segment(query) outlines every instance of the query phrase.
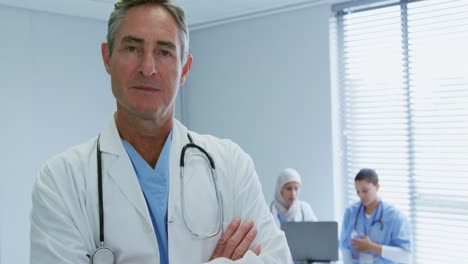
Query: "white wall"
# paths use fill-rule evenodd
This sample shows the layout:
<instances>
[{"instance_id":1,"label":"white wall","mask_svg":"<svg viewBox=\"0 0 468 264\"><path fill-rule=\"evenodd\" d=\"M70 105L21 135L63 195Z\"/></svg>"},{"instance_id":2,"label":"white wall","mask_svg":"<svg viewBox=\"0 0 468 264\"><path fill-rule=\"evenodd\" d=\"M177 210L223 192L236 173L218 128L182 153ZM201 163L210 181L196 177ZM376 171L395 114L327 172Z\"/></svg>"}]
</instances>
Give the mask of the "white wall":
<instances>
[{"instance_id":1,"label":"white wall","mask_svg":"<svg viewBox=\"0 0 468 264\"><path fill-rule=\"evenodd\" d=\"M111 116L114 107L108 78L100 59L100 45L105 35L105 22L82 19L5 7L0 5L0 33L1 37L0 62L0 75L1 85L0 108L3 123L1 131L2 147L1 200L0 263L29 264L29 215L31 203L31 188L37 173L44 161L51 156L60 152L97 134Z\"/></svg>"},{"instance_id":2,"label":"white wall","mask_svg":"<svg viewBox=\"0 0 468 264\"><path fill-rule=\"evenodd\" d=\"M320 220L340 219L342 215L336 215L335 211L334 184L332 154L332 135L329 42L329 6L319 6L247 20L194 31L191 34L191 51L194 57L191 75L184 90L183 113L189 127L194 130L232 139L252 156L262 183L267 202L273 199L276 177L284 167L295 167L303 177L303 190L301 198L311 203Z\"/></svg>"}]
</instances>

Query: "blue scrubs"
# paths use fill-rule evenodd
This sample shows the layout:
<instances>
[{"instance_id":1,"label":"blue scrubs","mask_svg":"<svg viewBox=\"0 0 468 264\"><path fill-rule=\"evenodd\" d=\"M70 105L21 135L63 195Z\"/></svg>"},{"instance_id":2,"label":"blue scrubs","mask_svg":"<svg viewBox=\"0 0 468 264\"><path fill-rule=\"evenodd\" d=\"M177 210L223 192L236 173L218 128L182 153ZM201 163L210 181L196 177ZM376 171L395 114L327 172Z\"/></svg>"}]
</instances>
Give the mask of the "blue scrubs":
<instances>
[{"instance_id":1,"label":"blue scrubs","mask_svg":"<svg viewBox=\"0 0 468 264\"><path fill-rule=\"evenodd\" d=\"M150 214L158 245L160 257L160 264L169 264L168 249L167 214L169 187L169 164L170 148L172 140L172 131L171 131L159 156L155 169L151 168L148 164L131 145L126 140L122 140L124 146L131 160L137 175L141 187L145 197Z\"/></svg>"},{"instance_id":2,"label":"blue scrubs","mask_svg":"<svg viewBox=\"0 0 468 264\"><path fill-rule=\"evenodd\" d=\"M411 237L410 226L407 219L400 211L390 204L382 201L374 212L372 216L368 217L365 216L365 209L363 206L360 211L361 202L356 203L347 208L344 216L340 241L340 248L349 250L353 257L353 263L359 263L359 252L352 247L351 242L351 237L354 230L358 239L361 234L368 236L371 241L378 244L402 248L404 250L410 252L412 247L411 242ZM381 263L396 263L368 251L367 253L373 255L374 259L374 264Z\"/></svg>"}]
</instances>

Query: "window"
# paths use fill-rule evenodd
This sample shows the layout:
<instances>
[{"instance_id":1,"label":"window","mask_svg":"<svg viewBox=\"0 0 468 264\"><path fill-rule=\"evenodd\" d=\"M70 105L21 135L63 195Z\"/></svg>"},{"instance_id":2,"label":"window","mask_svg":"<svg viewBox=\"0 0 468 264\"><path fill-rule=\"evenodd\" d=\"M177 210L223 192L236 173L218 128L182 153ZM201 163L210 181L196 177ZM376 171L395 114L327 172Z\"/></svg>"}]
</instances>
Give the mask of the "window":
<instances>
[{"instance_id":1,"label":"window","mask_svg":"<svg viewBox=\"0 0 468 264\"><path fill-rule=\"evenodd\" d=\"M408 216L412 225L414 252L414 263L466 263L468 254L465 248L468 243L468 0L384 1L365 0L335 5L338 60L338 83L340 91L341 134L343 145L342 165L345 173L348 204L356 202L357 198L354 188L354 177L361 167L374 167L380 176L381 186L379 193L383 199L394 204Z\"/></svg>"}]
</instances>

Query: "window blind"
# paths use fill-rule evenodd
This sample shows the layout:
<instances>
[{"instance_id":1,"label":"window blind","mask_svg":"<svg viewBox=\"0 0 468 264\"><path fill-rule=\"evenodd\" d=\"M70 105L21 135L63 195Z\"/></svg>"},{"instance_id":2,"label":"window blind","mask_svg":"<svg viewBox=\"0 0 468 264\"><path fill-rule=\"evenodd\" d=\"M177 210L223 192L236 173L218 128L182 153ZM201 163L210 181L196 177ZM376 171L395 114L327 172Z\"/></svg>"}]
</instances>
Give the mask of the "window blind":
<instances>
[{"instance_id":1,"label":"window blind","mask_svg":"<svg viewBox=\"0 0 468 264\"><path fill-rule=\"evenodd\" d=\"M412 225L414 248L413 255L414 263L467 263L468 253L465 248L468 243L468 0L427 0L423 1L365 1L373 4L359 6L359 0L337 11L337 35L340 70L338 74L341 98L342 129L344 156L342 162L346 176L348 205L358 200L354 187L354 177L361 167L375 168L380 177L381 187L379 193L383 199L394 204L407 215Z\"/></svg>"}]
</instances>

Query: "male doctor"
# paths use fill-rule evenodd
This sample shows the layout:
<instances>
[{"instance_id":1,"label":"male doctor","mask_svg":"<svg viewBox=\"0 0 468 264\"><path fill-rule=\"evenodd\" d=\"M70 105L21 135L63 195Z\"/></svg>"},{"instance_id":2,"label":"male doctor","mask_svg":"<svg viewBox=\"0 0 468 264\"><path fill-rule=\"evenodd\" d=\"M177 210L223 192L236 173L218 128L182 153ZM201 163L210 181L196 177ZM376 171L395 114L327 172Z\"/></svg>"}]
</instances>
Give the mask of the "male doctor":
<instances>
[{"instance_id":1,"label":"male doctor","mask_svg":"<svg viewBox=\"0 0 468 264\"><path fill-rule=\"evenodd\" d=\"M107 43L103 43L101 47L105 69L111 76L112 91L117 103L117 109L111 121L96 137L48 160L37 177L32 195L30 263L34 264L67 263L73 264L96 263L180 264L193 263L292 263L285 236L275 225L264 199L252 159L233 142L189 131L174 118L174 108L177 92L190 72L192 57L189 53L189 34L183 10L168 0L122 0L116 4L108 22ZM208 155L212 158L214 170L211 165Z\"/></svg>"}]
</instances>

